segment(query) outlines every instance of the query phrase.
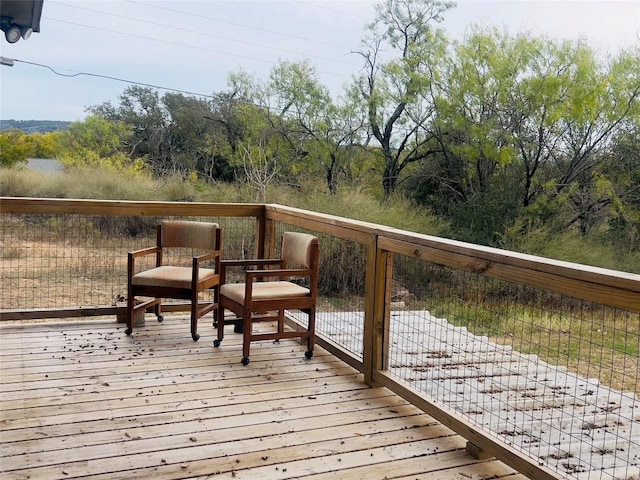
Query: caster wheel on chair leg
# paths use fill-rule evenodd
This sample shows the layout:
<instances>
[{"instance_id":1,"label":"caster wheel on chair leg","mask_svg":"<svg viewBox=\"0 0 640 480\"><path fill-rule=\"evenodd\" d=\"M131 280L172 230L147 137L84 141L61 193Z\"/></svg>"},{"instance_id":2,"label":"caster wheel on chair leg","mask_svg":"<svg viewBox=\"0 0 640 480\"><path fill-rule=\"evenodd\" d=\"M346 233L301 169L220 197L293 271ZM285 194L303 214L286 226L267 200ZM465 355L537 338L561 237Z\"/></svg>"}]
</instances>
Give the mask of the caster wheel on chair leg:
<instances>
[{"instance_id":1,"label":"caster wheel on chair leg","mask_svg":"<svg viewBox=\"0 0 640 480\"><path fill-rule=\"evenodd\" d=\"M247 365L248 365L250 361L248 357L243 357L241 361L242 365L246 366Z\"/></svg>"},{"instance_id":2,"label":"caster wheel on chair leg","mask_svg":"<svg viewBox=\"0 0 640 480\"><path fill-rule=\"evenodd\" d=\"M311 359L313 356L313 351L311 350L309 350L305 352L305 356L307 359Z\"/></svg>"},{"instance_id":3,"label":"caster wheel on chair leg","mask_svg":"<svg viewBox=\"0 0 640 480\"><path fill-rule=\"evenodd\" d=\"M159 315L157 316L157 320L159 323L163 322L164 318L164 316L163 315Z\"/></svg>"},{"instance_id":4,"label":"caster wheel on chair leg","mask_svg":"<svg viewBox=\"0 0 640 480\"><path fill-rule=\"evenodd\" d=\"M125 330L125 334L128 336L130 336L132 333L132 328L128 328Z\"/></svg>"},{"instance_id":5,"label":"caster wheel on chair leg","mask_svg":"<svg viewBox=\"0 0 640 480\"><path fill-rule=\"evenodd\" d=\"M193 341L198 341L198 340L200 337L200 335L196 333L197 334L192 334L192 337Z\"/></svg>"},{"instance_id":6,"label":"caster wheel on chair leg","mask_svg":"<svg viewBox=\"0 0 640 480\"><path fill-rule=\"evenodd\" d=\"M218 339L215 339L213 342L213 346L215 347L219 347L221 343L222 342Z\"/></svg>"}]
</instances>

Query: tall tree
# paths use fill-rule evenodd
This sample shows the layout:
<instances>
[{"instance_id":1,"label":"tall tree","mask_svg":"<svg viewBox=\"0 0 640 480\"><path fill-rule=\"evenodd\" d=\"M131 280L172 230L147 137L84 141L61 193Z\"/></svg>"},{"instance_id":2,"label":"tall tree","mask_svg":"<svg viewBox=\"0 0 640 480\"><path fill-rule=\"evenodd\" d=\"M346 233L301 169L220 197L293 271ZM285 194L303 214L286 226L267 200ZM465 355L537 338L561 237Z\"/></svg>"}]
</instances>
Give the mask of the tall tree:
<instances>
[{"instance_id":1,"label":"tall tree","mask_svg":"<svg viewBox=\"0 0 640 480\"><path fill-rule=\"evenodd\" d=\"M273 81L261 82L251 75L243 73L229 75L227 95L237 98L237 118L242 126L242 138L237 143L235 155L237 163L242 165L242 172L254 171L252 167L245 163L255 155L247 155L248 151L252 152L259 151L263 164L278 166L276 170L280 181L293 182L300 170L299 160L308 155L305 145L305 135L294 127L294 121L290 115L293 104L290 99L278 95L273 86Z\"/></svg>"},{"instance_id":2,"label":"tall tree","mask_svg":"<svg viewBox=\"0 0 640 480\"><path fill-rule=\"evenodd\" d=\"M555 165L558 169L560 177L553 190L556 195L567 194L575 213L568 223L576 223L584 235L603 218L602 211L616 200L616 189L611 180L604 173L613 140L618 136L630 131L640 123L640 48L635 48L621 53L604 66L599 65L595 52L590 49L583 50L576 74L576 80L568 106L571 112L563 118L565 125L562 136L562 156L557 157Z\"/></svg>"},{"instance_id":3,"label":"tall tree","mask_svg":"<svg viewBox=\"0 0 640 480\"><path fill-rule=\"evenodd\" d=\"M233 179L229 159L225 156L227 143L221 144L216 137L216 128L220 125L212 123L211 119L216 117L216 109L220 104L204 99L173 93L166 93L162 98L162 102L167 111L169 120L167 127L172 139L171 143L172 147L171 151L173 162L182 175L193 171L201 178L208 181L229 180Z\"/></svg>"},{"instance_id":4,"label":"tall tree","mask_svg":"<svg viewBox=\"0 0 640 480\"><path fill-rule=\"evenodd\" d=\"M384 164L382 186L386 199L395 191L401 172L409 165L425 158L432 153L428 146L433 137L429 124L435 114L433 99L434 79L438 74L436 68L446 50L446 38L441 31L433 28L433 24L443 21L443 13L454 6L454 2L439 0L388 0L376 7L375 22L369 26L369 36L364 42L363 49L357 53L364 59L364 73L357 79L362 97L366 104L368 127L382 149ZM383 59L383 53L387 47L397 55L393 58Z\"/></svg>"},{"instance_id":5,"label":"tall tree","mask_svg":"<svg viewBox=\"0 0 640 480\"><path fill-rule=\"evenodd\" d=\"M127 146L131 140L131 128L123 122L110 121L98 116L88 116L84 121L72 123L67 131L62 133L60 142L61 149L57 157L67 168L82 167L106 167L118 170L127 170L131 173L141 172L144 168L144 164L141 159L137 159L129 155Z\"/></svg>"},{"instance_id":6,"label":"tall tree","mask_svg":"<svg viewBox=\"0 0 640 480\"><path fill-rule=\"evenodd\" d=\"M229 164L228 153L225 149L228 142L217 133L219 124L213 122L217 117L216 108L225 106L223 102L218 103L208 100L176 93L165 93L162 97L153 89L131 86L120 97L120 104L116 106L106 103L91 108L90 111L108 120L123 122L132 128L130 151L131 156L144 156L152 172L156 175L178 174L184 176L196 173L199 177L209 181L221 179L228 180L233 177Z\"/></svg>"},{"instance_id":7,"label":"tall tree","mask_svg":"<svg viewBox=\"0 0 640 480\"><path fill-rule=\"evenodd\" d=\"M32 146L28 141L28 136L20 130L16 129L11 129L6 131L0 132L0 167L12 167L27 162L27 158L31 155L32 150Z\"/></svg>"},{"instance_id":8,"label":"tall tree","mask_svg":"<svg viewBox=\"0 0 640 480\"><path fill-rule=\"evenodd\" d=\"M89 112L109 120L123 122L132 127L132 141L130 145L130 151L133 156L145 157L152 172L157 175L169 174L176 171L176 166L172 158L172 139L168 128L169 120L166 109L164 108L157 90L138 86L129 86L119 98L120 104L115 106L108 102L89 108Z\"/></svg>"},{"instance_id":9,"label":"tall tree","mask_svg":"<svg viewBox=\"0 0 640 480\"><path fill-rule=\"evenodd\" d=\"M524 35L513 36L495 29L474 28L461 42L456 43L444 65L436 103L437 115L433 131L441 150L421 171L423 176L415 192L424 198L429 198L438 211L460 219L459 226L470 225L463 217L486 218L475 229L486 229L484 239L494 238L520 214L527 211L530 219L538 221L563 220L562 227L575 224L584 233L605 220L618 196L616 186L610 177L609 152L613 139L629 126L637 124L640 87L638 50L624 52L606 63L583 41L556 41Z\"/></svg>"},{"instance_id":10,"label":"tall tree","mask_svg":"<svg viewBox=\"0 0 640 480\"><path fill-rule=\"evenodd\" d=\"M318 162L324 173L329 193L336 193L338 185L338 174L343 171L348 157L348 148L360 143L364 125L364 118L358 108L358 104L352 101L353 97L345 96L343 105L337 105L333 100L327 88L321 85L316 77L314 68L307 61L298 63L281 62L272 70L270 78L270 90L282 115L292 121L283 124L288 128L293 129L297 138L304 141L308 162Z\"/></svg>"},{"instance_id":11,"label":"tall tree","mask_svg":"<svg viewBox=\"0 0 640 480\"><path fill-rule=\"evenodd\" d=\"M494 31L478 30L467 36L463 42L456 44L454 52L444 63L444 75L436 102L438 114L436 134L444 156L451 162L464 164L462 179L452 178L460 199L465 201L489 188L493 176L512 160L513 154L509 132L501 124L501 112L505 96L517 75L523 70L517 66L522 62L511 50L510 45Z\"/></svg>"},{"instance_id":12,"label":"tall tree","mask_svg":"<svg viewBox=\"0 0 640 480\"><path fill-rule=\"evenodd\" d=\"M610 237L614 242L630 251L640 251L640 122L635 124L629 122L625 127L614 139L611 146L610 156L603 169L603 174L611 180L611 184L615 192L611 206L612 213L607 220Z\"/></svg>"}]
</instances>

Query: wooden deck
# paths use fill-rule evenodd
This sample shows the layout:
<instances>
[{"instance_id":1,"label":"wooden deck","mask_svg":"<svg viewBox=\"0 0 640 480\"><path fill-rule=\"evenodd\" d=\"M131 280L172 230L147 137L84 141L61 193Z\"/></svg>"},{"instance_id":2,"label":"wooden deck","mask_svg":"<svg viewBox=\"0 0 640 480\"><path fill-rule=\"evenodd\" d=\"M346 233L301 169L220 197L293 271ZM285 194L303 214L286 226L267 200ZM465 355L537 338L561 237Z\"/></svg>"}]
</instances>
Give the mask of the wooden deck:
<instances>
[{"instance_id":1,"label":"wooden deck","mask_svg":"<svg viewBox=\"0 0 640 480\"><path fill-rule=\"evenodd\" d=\"M186 318L171 315L160 325L148 314L146 327L135 329L131 338L124 335L122 326L112 320L0 326L1 368L1 479L137 478L152 479L209 478L262 479L307 479L334 478L463 480L493 478L526 479L497 460L476 461L465 453L465 440L385 388L368 388L359 373L318 347L312 360L304 360L304 347L294 340L252 345L251 363L245 368L240 363L241 352L240 337L230 330L219 350L212 347L213 333L209 320L200 321L200 342L192 342Z\"/></svg>"}]
</instances>

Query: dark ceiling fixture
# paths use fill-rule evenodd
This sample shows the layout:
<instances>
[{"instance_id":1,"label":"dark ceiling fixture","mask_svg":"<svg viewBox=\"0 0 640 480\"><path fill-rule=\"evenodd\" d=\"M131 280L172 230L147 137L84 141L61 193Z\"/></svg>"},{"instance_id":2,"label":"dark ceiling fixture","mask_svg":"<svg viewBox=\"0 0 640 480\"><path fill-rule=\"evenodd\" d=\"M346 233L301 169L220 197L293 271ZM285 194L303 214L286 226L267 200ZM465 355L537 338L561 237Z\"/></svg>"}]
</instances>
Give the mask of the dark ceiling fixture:
<instances>
[{"instance_id":1,"label":"dark ceiling fixture","mask_svg":"<svg viewBox=\"0 0 640 480\"><path fill-rule=\"evenodd\" d=\"M31 36L32 32L40 32L40 21L44 0L0 0L0 28L5 34L5 38L8 43L15 43L21 39L27 40Z\"/></svg>"}]
</instances>

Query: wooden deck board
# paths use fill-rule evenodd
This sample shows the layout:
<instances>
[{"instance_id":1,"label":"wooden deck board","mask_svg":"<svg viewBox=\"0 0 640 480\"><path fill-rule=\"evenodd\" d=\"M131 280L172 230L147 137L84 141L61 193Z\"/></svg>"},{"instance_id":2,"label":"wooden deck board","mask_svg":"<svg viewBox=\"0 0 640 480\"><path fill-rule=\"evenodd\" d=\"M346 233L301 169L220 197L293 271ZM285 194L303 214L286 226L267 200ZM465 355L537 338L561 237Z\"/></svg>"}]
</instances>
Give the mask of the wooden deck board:
<instances>
[{"instance_id":1,"label":"wooden deck board","mask_svg":"<svg viewBox=\"0 0 640 480\"><path fill-rule=\"evenodd\" d=\"M0 466L2 479L37 479L88 478L92 479L145 478L163 479L204 478L286 479L291 478L416 478L433 479L488 478L524 478L497 460L479 462L465 454L465 440L385 388L368 388L359 373L318 347L312 360L304 359L304 347L294 340L252 344L251 364L241 366L241 337L230 332L219 349L212 346L213 332L209 321L200 321L200 342L192 342L185 317L168 316L162 325L150 320L129 338L112 320L65 323L42 323L0 326L0 439L2 444Z\"/></svg>"}]
</instances>

